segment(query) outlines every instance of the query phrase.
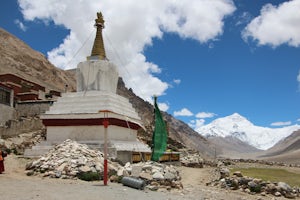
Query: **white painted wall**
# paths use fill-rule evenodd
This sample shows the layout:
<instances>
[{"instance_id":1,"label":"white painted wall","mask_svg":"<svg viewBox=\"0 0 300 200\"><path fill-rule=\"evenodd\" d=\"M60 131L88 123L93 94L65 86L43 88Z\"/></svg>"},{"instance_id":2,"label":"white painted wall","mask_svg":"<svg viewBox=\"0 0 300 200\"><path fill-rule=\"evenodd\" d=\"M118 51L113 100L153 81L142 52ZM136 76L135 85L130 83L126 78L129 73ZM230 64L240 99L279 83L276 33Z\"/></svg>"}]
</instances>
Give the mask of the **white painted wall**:
<instances>
[{"instance_id":1,"label":"white painted wall","mask_svg":"<svg viewBox=\"0 0 300 200\"><path fill-rule=\"evenodd\" d=\"M103 141L104 139L104 127L102 126L48 126L47 129L47 142L62 142L66 140L66 139L70 139L78 141ZM135 130L130 129L122 127L112 125L108 127L108 139L111 140L136 141L137 131Z\"/></svg>"},{"instance_id":2,"label":"white painted wall","mask_svg":"<svg viewBox=\"0 0 300 200\"><path fill-rule=\"evenodd\" d=\"M118 74L117 67L112 63L106 60L94 60L90 61L91 60L88 61L80 62L77 67L76 73L77 77L77 92L84 91L90 91L94 90L101 91L105 91L110 92L115 94L116 92L118 80L119 75Z\"/></svg>"}]
</instances>

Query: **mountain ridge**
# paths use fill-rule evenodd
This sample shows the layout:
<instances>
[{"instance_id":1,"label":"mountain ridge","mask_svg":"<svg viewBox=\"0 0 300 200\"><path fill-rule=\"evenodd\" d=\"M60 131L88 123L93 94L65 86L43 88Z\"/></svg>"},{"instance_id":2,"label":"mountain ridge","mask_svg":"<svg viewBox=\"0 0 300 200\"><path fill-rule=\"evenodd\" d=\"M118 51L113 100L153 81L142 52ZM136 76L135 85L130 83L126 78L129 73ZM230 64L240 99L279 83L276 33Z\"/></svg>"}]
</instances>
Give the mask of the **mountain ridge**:
<instances>
[{"instance_id":1,"label":"mountain ridge","mask_svg":"<svg viewBox=\"0 0 300 200\"><path fill-rule=\"evenodd\" d=\"M265 150L269 149L281 140L287 137L295 131L300 129L300 125L297 124L280 128L272 128L256 126L244 117L237 113L224 117L216 119L209 124L203 126L198 129L197 130L200 134L207 138L214 137L220 137L224 138L229 136L234 137L258 149Z\"/></svg>"}]
</instances>

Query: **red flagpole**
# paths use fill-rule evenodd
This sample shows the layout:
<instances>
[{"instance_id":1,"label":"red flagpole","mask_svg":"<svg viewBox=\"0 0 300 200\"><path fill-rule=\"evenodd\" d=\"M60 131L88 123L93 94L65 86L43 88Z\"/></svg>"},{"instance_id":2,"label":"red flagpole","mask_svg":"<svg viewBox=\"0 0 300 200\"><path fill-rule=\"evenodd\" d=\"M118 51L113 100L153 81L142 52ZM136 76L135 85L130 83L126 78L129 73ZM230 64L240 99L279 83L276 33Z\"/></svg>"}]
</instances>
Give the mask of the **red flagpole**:
<instances>
[{"instance_id":1,"label":"red flagpole","mask_svg":"<svg viewBox=\"0 0 300 200\"><path fill-rule=\"evenodd\" d=\"M107 113L104 113L105 116L103 121L104 131L104 169L103 182L105 186L107 185L108 177L108 170L107 153L107 129L109 125L109 122L107 118Z\"/></svg>"}]
</instances>

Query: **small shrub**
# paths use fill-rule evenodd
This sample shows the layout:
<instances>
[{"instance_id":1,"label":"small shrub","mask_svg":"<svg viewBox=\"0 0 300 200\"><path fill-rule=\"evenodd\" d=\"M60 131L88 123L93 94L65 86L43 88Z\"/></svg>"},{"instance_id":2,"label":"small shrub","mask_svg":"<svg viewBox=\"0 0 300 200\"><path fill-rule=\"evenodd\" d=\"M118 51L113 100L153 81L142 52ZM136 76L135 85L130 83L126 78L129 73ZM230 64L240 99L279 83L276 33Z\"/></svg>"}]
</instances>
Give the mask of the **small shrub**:
<instances>
[{"instance_id":1,"label":"small shrub","mask_svg":"<svg viewBox=\"0 0 300 200\"><path fill-rule=\"evenodd\" d=\"M12 148L11 150L13 154L18 155L19 154L17 149L16 148Z\"/></svg>"},{"instance_id":2,"label":"small shrub","mask_svg":"<svg viewBox=\"0 0 300 200\"><path fill-rule=\"evenodd\" d=\"M256 193L260 193L261 191L261 186L262 185L258 184L253 187L249 187L250 191Z\"/></svg>"},{"instance_id":3,"label":"small shrub","mask_svg":"<svg viewBox=\"0 0 300 200\"><path fill-rule=\"evenodd\" d=\"M5 151L8 155L9 154L11 153L11 149L7 148L6 147Z\"/></svg>"},{"instance_id":4,"label":"small shrub","mask_svg":"<svg viewBox=\"0 0 300 200\"><path fill-rule=\"evenodd\" d=\"M83 172L85 173L80 173L76 176L80 179L86 181L90 181L101 180L101 177L99 172Z\"/></svg>"}]
</instances>

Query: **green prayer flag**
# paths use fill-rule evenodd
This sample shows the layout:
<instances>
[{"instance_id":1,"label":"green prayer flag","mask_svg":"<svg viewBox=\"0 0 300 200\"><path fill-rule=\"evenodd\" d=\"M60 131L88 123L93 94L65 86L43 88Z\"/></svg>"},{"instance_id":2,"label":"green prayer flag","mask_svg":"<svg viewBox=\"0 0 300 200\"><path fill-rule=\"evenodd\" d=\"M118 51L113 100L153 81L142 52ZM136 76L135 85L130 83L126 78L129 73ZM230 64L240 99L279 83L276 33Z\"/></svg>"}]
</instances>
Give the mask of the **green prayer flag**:
<instances>
[{"instance_id":1,"label":"green prayer flag","mask_svg":"<svg viewBox=\"0 0 300 200\"><path fill-rule=\"evenodd\" d=\"M159 161L160 158L164 153L166 149L167 145L167 132L166 125L164 121L161 113L159 109L156 100L157 102L157 97L154 97L155 116L155 126L152 139L153 146L152 149L152 155L151 160L154 161Z\"/></svg>"}]
</instances>

